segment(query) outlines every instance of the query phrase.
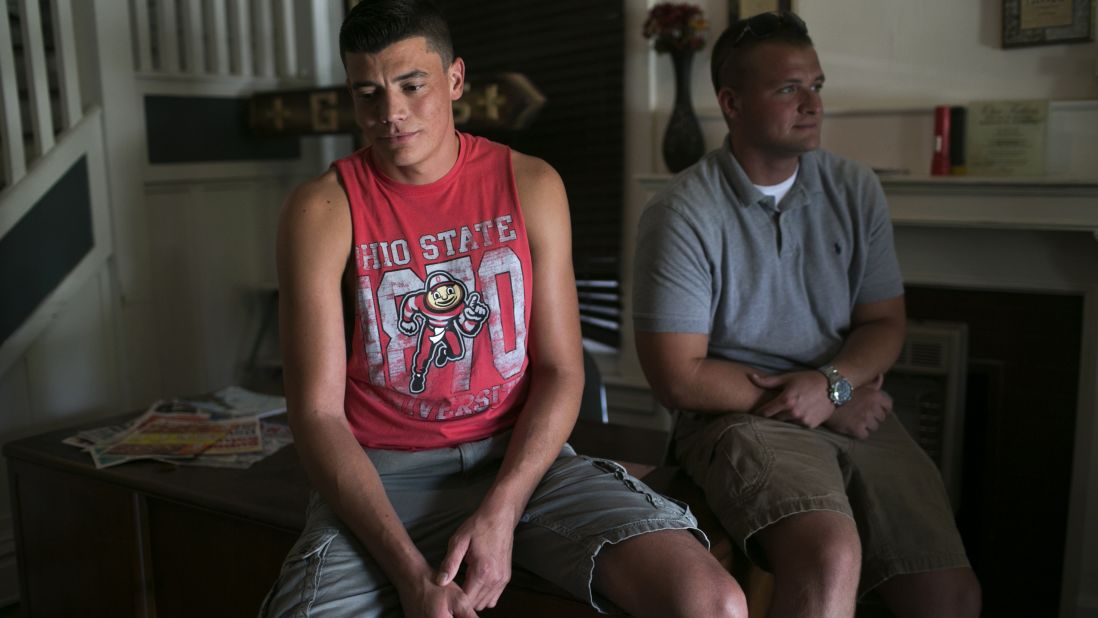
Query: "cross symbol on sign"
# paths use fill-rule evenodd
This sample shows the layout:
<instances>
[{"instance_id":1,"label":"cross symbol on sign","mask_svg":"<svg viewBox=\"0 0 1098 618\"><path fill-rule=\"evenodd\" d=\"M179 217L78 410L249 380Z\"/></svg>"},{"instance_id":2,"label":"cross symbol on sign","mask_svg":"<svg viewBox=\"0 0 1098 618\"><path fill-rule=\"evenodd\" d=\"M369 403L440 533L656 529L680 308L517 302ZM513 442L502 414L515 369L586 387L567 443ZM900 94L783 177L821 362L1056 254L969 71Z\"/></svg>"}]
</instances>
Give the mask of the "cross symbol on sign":
<instances>
[{"instance_id":1,"label":"cross symbol on sign","mask_svg":"<svg viewBox=\"0 0 1098 618\"><path fill-rule=\"evenodd\" d=\"M474 102L483 108L484 112L484 117L489 120L498 121L501 117L500 111L508 102L507 98L499 93L499 88L498 84L490 83L483 88L483 95L474 98Z\"/></svg>"},{"instance_id":2,"label":"cross symbol on sign","mask_svg":"<svg viewBox=\"0 0 1098 618\"><path fill-rule=\"evenodd\" d=\"M282 97L276 97L272 103L271 109L267 116L272 119L273 125L277 130L281 130L284 128L285 120L289 119L292 115L291 111L283 105Z\"/></svg>"}]
</instances>

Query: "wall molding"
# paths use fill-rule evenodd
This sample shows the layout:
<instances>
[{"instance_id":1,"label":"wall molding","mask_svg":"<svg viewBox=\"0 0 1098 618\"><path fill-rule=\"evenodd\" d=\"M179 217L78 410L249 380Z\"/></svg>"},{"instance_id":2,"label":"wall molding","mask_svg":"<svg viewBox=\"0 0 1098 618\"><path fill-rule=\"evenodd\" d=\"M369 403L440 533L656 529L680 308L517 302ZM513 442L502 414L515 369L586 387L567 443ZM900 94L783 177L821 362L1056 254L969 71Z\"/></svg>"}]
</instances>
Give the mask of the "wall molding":
<instances>
[{"instance_id":1,"label":"wall molding","mask_svg":"<svg viewBox=\"0 0 1098 618\"><path fill-rule=\"evenodd\" d=\"M103 151L102 117L99 108L89 111L78 125L58 138L57 146L30 168L22 180L0 194L0 237L7 234L53 185L83 156L87 160L93 236L93 245L91 249L27 318L0 346L0 374L5 373L12 363L21 358L57 315L63 311L72 297L92 277L105 267L112 252L107 176Z\"/></svg>"}]
</instances>

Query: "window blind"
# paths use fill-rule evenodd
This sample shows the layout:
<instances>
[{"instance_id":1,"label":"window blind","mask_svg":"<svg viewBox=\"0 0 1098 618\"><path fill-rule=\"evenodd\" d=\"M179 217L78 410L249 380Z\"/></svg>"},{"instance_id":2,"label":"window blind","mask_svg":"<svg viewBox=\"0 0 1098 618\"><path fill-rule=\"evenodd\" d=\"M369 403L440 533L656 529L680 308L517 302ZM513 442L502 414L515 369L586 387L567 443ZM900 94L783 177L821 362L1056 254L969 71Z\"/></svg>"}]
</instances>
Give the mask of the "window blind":
<instances>
[{"instance_id":1,"label":"window blind","mask_svg":"<svg viewBox=\"0 0 1098 618\"><path fill-rule=\"evenodd\" d=\"M619 282L624 168L624 34L622 0L556 0L549 2L510 0L439 0L450 24L456 53L465 60L468 73L481 74L499 71L516 71L525 74L546 97L546 103L532 125L521 131L486 133L482 135L549 162L561 175L568 194L572 217L573 259L580 302L581 324L584 337L616 348L619 344L620 306Z\"/></svg>"}]
</instances>

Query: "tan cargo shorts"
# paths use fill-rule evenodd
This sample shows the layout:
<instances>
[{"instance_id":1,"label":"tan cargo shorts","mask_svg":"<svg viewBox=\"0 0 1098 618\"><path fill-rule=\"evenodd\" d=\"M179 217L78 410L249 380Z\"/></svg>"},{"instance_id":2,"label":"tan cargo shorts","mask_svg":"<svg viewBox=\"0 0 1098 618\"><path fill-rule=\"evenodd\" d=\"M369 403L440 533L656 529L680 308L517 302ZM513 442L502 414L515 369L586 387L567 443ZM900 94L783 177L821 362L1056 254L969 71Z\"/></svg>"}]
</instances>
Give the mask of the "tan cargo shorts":
<instances>
[{"instance_id":1,"label":"tan cargo shorts","mask_svg":"<svg viewBox=\"0 0 1098 618\"><path fill-rule=\"evenodd\" d=\"M844 514L856 522L863 550L860 597L892 576L969 566L945 488L936 466L908 434L895 415L890 413L877 431L863 441L822 428L814 429L748 414L708 415L682 414L676 426L675 446L679 462L705 492L707 501L731 536L757 565L770 568L754 534L784 518L811 511L827 510Z\"/></svg>"}]
</instances>

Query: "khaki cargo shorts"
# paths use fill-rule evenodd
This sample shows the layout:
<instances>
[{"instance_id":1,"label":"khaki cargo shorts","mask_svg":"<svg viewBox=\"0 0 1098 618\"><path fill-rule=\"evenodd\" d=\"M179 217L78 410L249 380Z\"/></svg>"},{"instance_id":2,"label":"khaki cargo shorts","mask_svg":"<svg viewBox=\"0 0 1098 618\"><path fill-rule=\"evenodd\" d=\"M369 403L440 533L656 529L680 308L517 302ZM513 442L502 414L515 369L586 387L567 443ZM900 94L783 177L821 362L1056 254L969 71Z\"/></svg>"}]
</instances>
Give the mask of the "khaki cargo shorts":
<instances>
[{"instance_id":1,"label":"khaki cargo shorts","mask_svg":"<svg viewBox=\"0 0 1098 618\"><path fill-rule=\"evenodd\" d=\"M706 493L707 501L733 539L757 565L770 568L753 534L784 518L811 511L827 510L844 514L856 522L863 550L860 597L892 576L969 566L940 473L924 451L913 441L895 415L890 413L879 429L864 441L821 428L813 429L747 414L709 415L682 414L676 426L675 447L679 462Z\"/></svg>"}]
</instances>

